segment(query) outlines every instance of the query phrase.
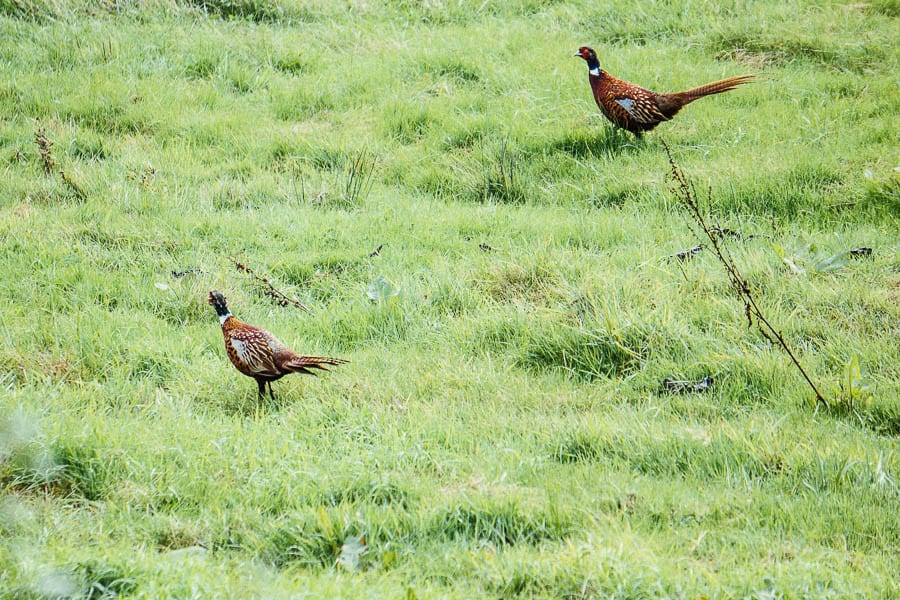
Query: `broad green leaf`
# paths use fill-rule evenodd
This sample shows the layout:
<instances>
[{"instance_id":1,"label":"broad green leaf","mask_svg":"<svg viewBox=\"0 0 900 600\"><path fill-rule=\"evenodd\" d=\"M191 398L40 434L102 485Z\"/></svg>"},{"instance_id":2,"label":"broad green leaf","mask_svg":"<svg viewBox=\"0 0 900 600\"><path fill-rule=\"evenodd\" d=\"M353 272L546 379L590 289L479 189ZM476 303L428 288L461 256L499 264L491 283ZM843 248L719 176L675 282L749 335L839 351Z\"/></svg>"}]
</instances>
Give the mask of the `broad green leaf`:
<instances>
[{"instance_id":1,"label":"broad green leaf","mask_svg":"<svg viewBox=\"0 0 900 600\"><path fill-rule=\"evenodd\" d=\"M400 295L400 288L395 287L388 279L383 276L378 276L374 281L370 283L367 289L367 295L370 300L377 303L384 303Z\"/></svg>"},{"instance_id":2,"label":"broad green leaf","mask_svg":"<svg viewBox=\"0 0 900 600\"><path fill-rule=\"evenodd\" d=\"M771 246L781 259L783 263L787 265L795 274L805 274L805 270L795 264L792 259L788 257L783 247L776 243L770 241Z\"/></svg>"},{"instance_id":3,"label":"broad green leaf","mask_svg":"<svg viewBox=\"0 0 900 600\"><path fill-rule=\"evenodd\" d=\"M829 272L845 266L847 264L847 260L849 256L849 251L843 251L823 259L822 259L815 263L814 270L820 272Z\"/></svg>"},{"instance_id":4,"label":"broad green leaf","mask_svg":"<svg viewBox=\"0 0 900 600\"><path fill-rule=\"evenodd\" d=\"M337 560L338 564L350 572L355 572L359 570L361 565L361 557L368 549L364 536L349 536L342 545L340 554Z\"/></svg>"}]
</instances>

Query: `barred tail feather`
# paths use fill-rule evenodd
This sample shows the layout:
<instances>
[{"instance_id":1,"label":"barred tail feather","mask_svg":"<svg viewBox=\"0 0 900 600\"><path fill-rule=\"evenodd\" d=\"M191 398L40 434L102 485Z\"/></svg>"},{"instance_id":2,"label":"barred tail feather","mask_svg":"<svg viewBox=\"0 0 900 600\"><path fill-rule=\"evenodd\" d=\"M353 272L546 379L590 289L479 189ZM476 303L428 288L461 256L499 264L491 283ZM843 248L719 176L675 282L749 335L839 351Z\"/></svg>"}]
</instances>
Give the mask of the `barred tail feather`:
<instances>
[{"instance_id":1,"label":"barred tail feather","mask_svg":"<svg viewBox=\"0 0 900 600\"><path fill-rule=\"evenodd\" d=\"M744 75L727 78L719 81L710 83L685 91L674 94L683 98L688 102L709 95L721 93L729 91L740 85L751 81L756 78L752 75Z\"/></svg>"},{"instance_id":2,"label":"barred tail feather","mask_svg":"<svg viewBox=\"0 0 900 600\"><path fill-rule=\"evenodd\" d=\"M330 357L308 356L296 356L282 364L283 370L290 372L297 372L305 374L315 374L308 369L316 369L325 371L329 370L325 365L333 366L347 363L348 361L343 359Z\"/></svg>"}]
</instances>

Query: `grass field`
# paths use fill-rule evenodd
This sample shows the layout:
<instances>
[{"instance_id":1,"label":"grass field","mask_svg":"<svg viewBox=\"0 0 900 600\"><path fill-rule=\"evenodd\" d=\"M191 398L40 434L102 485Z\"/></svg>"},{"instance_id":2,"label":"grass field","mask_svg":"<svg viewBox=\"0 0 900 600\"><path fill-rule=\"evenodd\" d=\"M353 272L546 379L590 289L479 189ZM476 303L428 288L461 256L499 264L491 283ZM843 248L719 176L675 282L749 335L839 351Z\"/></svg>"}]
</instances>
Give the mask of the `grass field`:
<instances>
[{"instance_id":1,"label":"grass field","mask_svg":"<svg viewBox=\"0 0 900 600\"><path fill-rule=\"evenodd\" d=\"M864 2L643 0L627 3L540 0L152 1L0 0L0 598L477 598L897 598L900 592L900 488L900 5L894 0ZM584 62L571 56L583 44L593 45L610 73L661 92L684 89L728 76L754 72L760 81L693 104L641 140L612 130L592 101ZM697 188L714 222L744 235L725 242L765 309L830 403L824 409L783 352L751 327L712 252L681 263L666 257L700 242L669 182L664 142ZM255 383L228 364L216 315L205 301L210 289L222 289L235 316L270 330L298 351L345 357L352 362L318 378L288 377L273 384L278 399L257 403ZM275 305L262 283L234 266L235 259L311 310ZM704 393L666 393L663 379L698 381L708 374L714 385ZM858 247L872 248L870 257L841 254Z\"/></svg>"}]
</instances>

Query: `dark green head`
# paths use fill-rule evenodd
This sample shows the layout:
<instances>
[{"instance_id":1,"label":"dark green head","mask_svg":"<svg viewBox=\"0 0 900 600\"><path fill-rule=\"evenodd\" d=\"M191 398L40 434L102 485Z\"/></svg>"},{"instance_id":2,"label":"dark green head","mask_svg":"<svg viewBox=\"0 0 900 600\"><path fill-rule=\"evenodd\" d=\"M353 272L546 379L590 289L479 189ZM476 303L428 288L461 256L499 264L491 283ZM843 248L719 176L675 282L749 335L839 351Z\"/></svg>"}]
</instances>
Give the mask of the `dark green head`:
<instances>
[{"instance_id":1,"label":"dark green head","mask_svg":"<svg viewBox=\"0 0 900 600\"><path fill-rule=\"evenodd\" d=\"M215 310L220 319L223 323L228 317L232 316L227 307L226 300L223 294L216 290L214 290L209 293L208 302Z\"/></svg>"}]
</instances>

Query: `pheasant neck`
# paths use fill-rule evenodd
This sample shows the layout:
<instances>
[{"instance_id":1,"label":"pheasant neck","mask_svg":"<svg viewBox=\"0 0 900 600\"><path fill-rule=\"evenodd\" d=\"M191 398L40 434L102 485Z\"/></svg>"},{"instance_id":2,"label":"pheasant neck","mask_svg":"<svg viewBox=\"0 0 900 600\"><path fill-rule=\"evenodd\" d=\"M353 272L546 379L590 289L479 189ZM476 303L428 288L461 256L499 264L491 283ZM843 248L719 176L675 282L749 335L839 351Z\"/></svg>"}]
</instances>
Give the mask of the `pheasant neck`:
<instances>
[{"instance_id":1,"label":"pheasant neck","mask_svg":"<svg viewBox=\"0 0 900 600\"><path fill-rule=\"evenodd\" d=\"M228 319L233 316L230 312L223 300L221 301L217 301L212 304L220 320L220 324L224 324Z\"/></svg>"},{"instance_id":2,"label":"pheasant neck","mask_svg":"<svg viewBox=\"0 0 900 600\"><path fill-rule=\"evenodd\" d=\"M597 58L592 58L587 61L588 66L590 75L598 77L601 75L601 69Z\"/></svg>"}]
</instances>

